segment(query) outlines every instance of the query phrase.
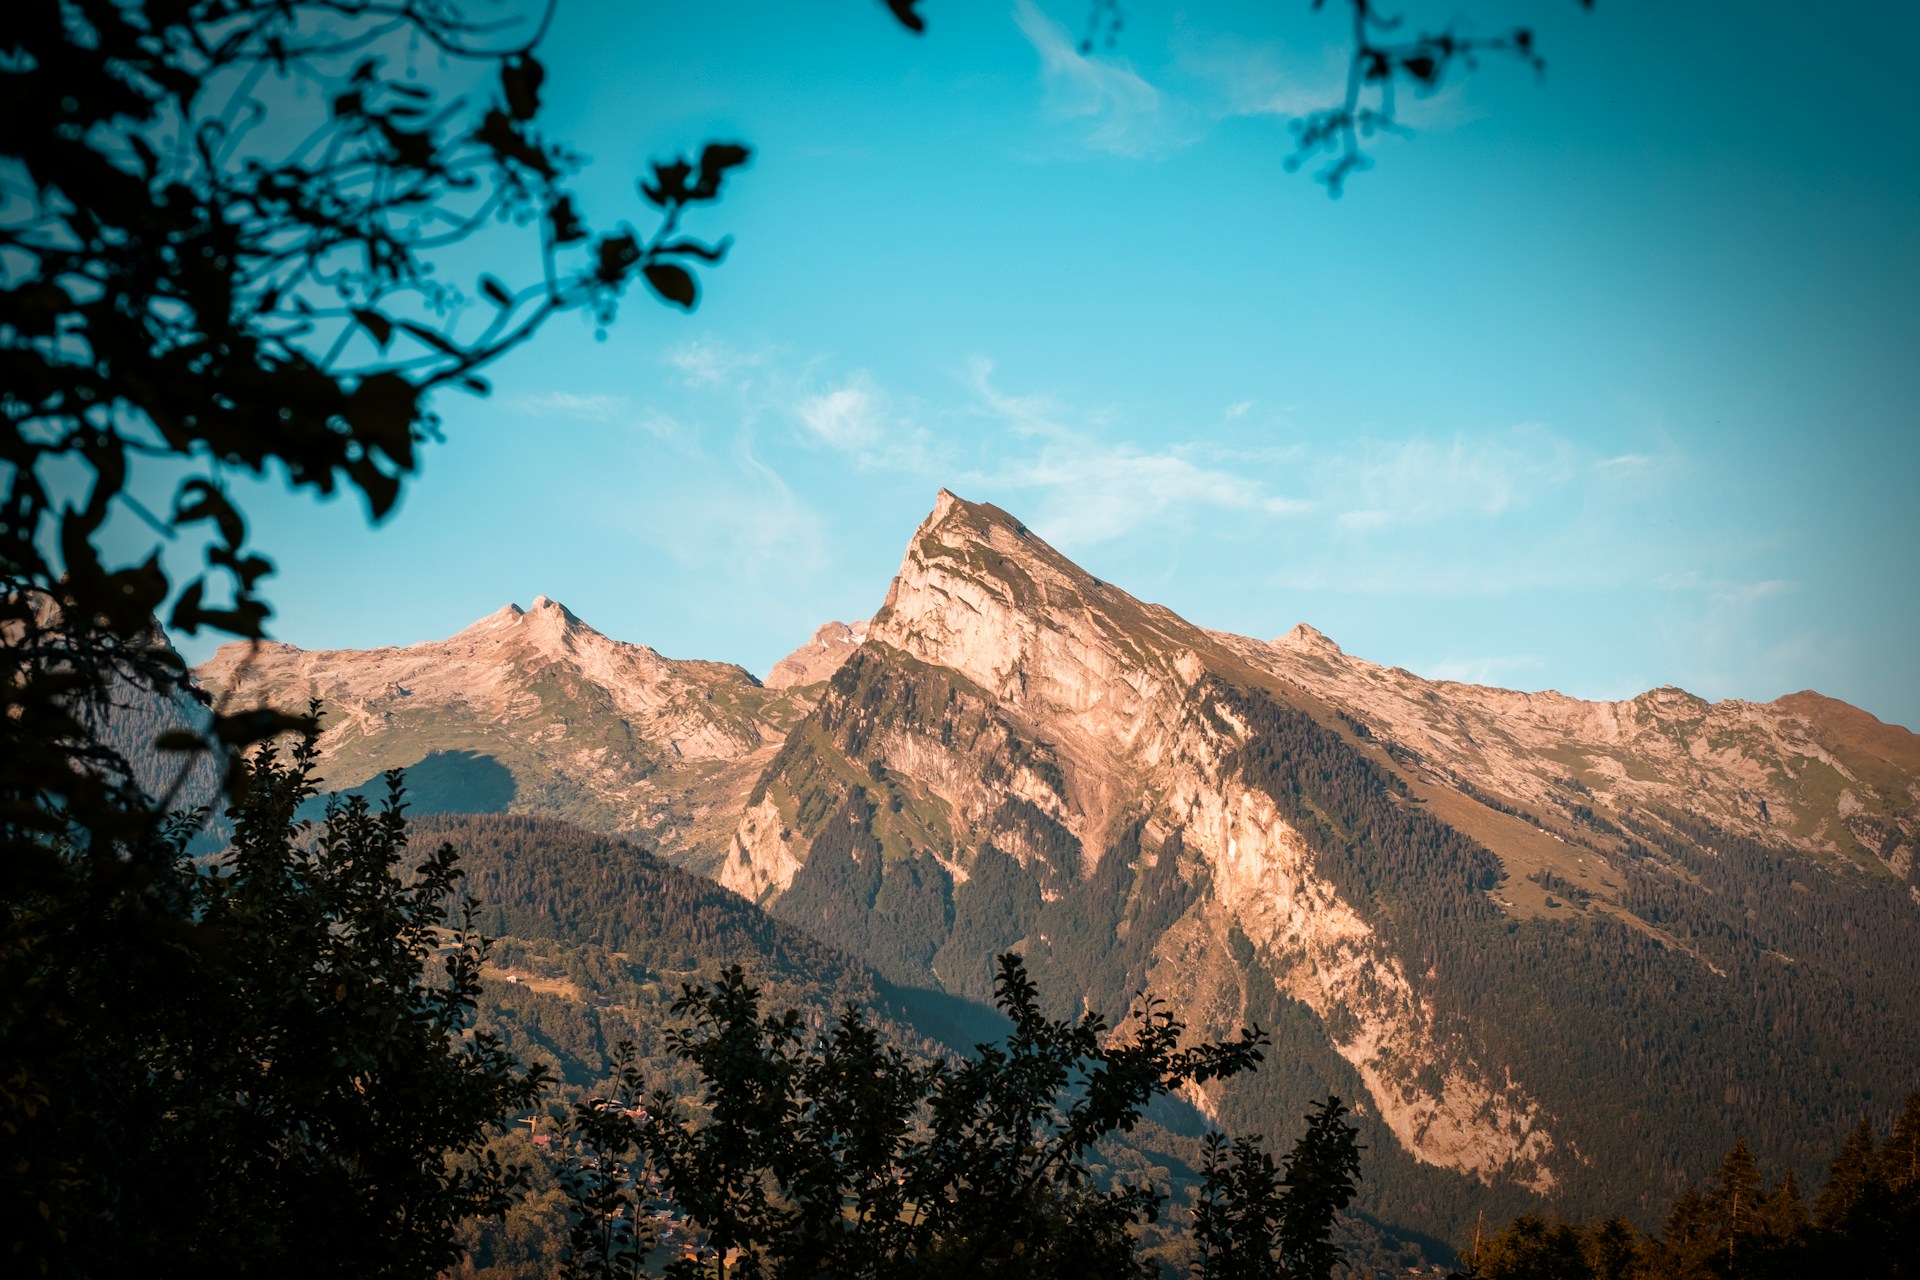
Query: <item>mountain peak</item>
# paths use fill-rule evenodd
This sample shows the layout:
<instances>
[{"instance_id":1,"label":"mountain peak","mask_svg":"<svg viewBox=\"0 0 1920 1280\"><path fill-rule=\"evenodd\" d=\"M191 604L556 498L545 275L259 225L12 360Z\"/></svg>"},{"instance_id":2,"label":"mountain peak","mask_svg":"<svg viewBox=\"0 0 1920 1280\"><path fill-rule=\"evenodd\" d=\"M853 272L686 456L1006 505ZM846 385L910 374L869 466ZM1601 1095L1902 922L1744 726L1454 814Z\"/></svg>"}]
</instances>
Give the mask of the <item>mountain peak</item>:
<instances>
[{"instance_id":1,"label":"mountain peak","mask_svg":"<svg viewBox=\"0 0 1920 1280\"><path fill-rule=\"evenodd\" d=\"M831 677L854 651L866 641L869 624L865 619L851 623L832 621L820 626L808 641L774 665L764 682L767 688L784 689L818 683Z\"/></svg>"},{"instance_id":2,"label":"mountain peak","mask_svg":"<svg viewBox=\"0 0 1920 1280\"><path fill-rule=\"evenodd\" d=\"M564 637L582 632L598 634L563 605L547 596L535 596L531 608L524 610L516 603L510 602L465 627L452 638L471 640L529 625L533 636L549 636Z\"/></svg>"},{"instance_id":3,"label":"mountain peak","mask_svg":"<svg viewBox=\"0 0 1920 1280\"><path fill-rule=\"evenodd\" d=\"M1284 635L1271 642L1275 647L1328 655L1343 655L1343 651L1339 645L1319 630L1305 622L1299 622Z\"/></svg>"},{"instance_id":4,"label":"mountain peak","mask_svg":"<svg viewBox=\"0 0 1920 1280\"><path fill-rule=\"evenodd\" d=\"M525 616L525 612L515 602L509 602L497 610L477 620L461 630L457 635L461 636L478 635L516 625Z\"/></svg>"}]
</instances>

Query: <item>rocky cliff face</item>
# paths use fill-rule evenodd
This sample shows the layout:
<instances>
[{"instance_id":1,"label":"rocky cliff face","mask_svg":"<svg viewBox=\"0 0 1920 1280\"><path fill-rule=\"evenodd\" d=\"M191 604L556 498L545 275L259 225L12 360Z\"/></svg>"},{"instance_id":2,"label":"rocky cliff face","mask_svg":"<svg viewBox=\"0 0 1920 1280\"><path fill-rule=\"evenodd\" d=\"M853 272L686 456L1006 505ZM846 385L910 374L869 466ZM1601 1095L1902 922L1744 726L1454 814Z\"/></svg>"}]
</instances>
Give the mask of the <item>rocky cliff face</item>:
<instances>
[{"instance_id":1,"label":"rocky cliff face","mask_svg":"<svg viewBox=\"0 0 1920 1280\"><path fill-rule=\"evenodd\" d=\"M1827 858L1880 865L1910 884L1920 829L1920 738L1838 701L1807 691L1764 704L1731 701L1713 704L1677 688L1660 688L1623 702L1585 702L1551 692L1529 693L1427 680L1350 657L1304 623L1261 650L1239 644L1249 657L1345 712L1391 750L1405 768L1429 783L1525 812L1539 829L1562 836L1594 831L1635 810L1678 808L1729 833ZM1584 877L1596 895L1613 901L1594 872ZM1502 853L1529 867L1533 860L1518 847Z\"/></svg>"},{"instance_id":2,"label":"rocky cliff face","mask_svg":"<svg viewBox=\"0 0 1920 1280\"><path fill-rule=\"evenodd\" d=\"M1885 929L1920 921L1909 900L1920 786L1915 737L1810 694L1767 705L1706 703L1673 689L1612 705L1428 681L1352 658L1307 626L1271 644L1206 631L1085 574L1005 513L944 494L915 537L864 645L842 667L759 779L718 877L732 888L875 963L894 980L983 995L993 953L1015 945L1095 1007L1115 1008L1141 987L1178 994L1208 1034L1265 1014L1293 1028L1292 1052L1332 1051L1331 1084L1360 1093L1366 1110L1413 1162L1488 1183L1546 1192L1591 1178L1596 1159L1635 1159L1607 1129L1629 1119L1585 1114L1577 1077L1632 1067L1647 1051L1614 1034L1613 1061L1570 1070L1516 1026L1556 1020L1558 997L1606 1001L1636 968L1659 982L1723 982L1757 950L1788 958L1810 941L1785 897L1752 908L1715 880L1790 856L1802 892L1854 893ZM1255 1097L1196 1097L1276 1128L1282 1117ZM1798 1046L1808 1073L1823 1053L1814 1035ZM1889 987L1875 997L1911 1016L1903 997ZM1526 974L1513 957L1546 956Z\"/></svg>"},{"instance_id":3,"label":"rocky cliff face","mask_svg":"<svg viewBox=\"0 0 1920 1280\"><path fill-rule=\"evenodd\" d=\"M770 670L765 682L768 688L783 689L812 685L829 679L866 639L869 623L861 621L853 623L830 622L818 628L808 642L779 662Z\"/></svg>"}]
</instances>

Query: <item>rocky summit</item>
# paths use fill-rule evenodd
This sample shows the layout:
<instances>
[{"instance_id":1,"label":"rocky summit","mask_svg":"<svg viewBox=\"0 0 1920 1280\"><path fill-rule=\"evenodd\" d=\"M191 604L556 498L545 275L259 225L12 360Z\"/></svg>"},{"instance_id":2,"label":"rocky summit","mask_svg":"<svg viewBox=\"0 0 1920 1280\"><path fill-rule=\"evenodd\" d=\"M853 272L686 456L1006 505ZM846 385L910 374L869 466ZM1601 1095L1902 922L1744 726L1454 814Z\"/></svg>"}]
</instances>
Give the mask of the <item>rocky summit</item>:
<instances>
[{"instance_id":1,"label":"rocky summit","mask_svg":"<svg viewBox=\"0 0 1920 1280\"><path fill-rule=\"evenodd\" d=\"M721 848L737 823L742 798L797 718L811 705L805 691L771 690L735 664L667 659L649 647L610 640L553 600L540 597L526 611L511 603L443 641L361 651L308 651L273 642L226 644L195 674L209 691L237 706L265 704L300 710L310 698L322 702L324 779L341 790L366 784L385 769L406 768L416 810L431 812L526 812L560 816L595 830L634 836L698 871L704 851Z\"/></svg>"},{"instance_id":2,"label":"rocky summit","mask_svg":"<svg viewBox=\"0 0 1920 1280\"><path fill-rule=\"evenodd\" d=\"M1360 660L1305 624L1270 642L1209 631L1086 574L1007 513L942 492L870 625L829 624L761 683L736 666L676 660L601 636L550 601L500 611L444 642L355 653L228 647L199 673L206 684L244 702L325 699L327 776L344 787L395 765L446 775L450 804L486 775L491 805L631 834L871 965L898 987L985 998L995 953L1017 947L1064 1009L1122 1010L1143 991L1171 1001L1195 1031L1217 1036L1256 1022L1275 1037L1259 1075L1191 1094L1188 1104L1239 1129L1290 1133L1309 1100L1331 1090L1356 1101L1369 1131L1368 1213L1437 1232L1458 1228L1460 1216L1550 1203L1573 1215L1672 1187L1736 1138L1807 1175L1856 1117L1888 1108L1920 1078L1920 867L1920 737L1818 694L1714 705L1673 688L1614 703L1438 682Z\"/></svg>"}]
</instances>

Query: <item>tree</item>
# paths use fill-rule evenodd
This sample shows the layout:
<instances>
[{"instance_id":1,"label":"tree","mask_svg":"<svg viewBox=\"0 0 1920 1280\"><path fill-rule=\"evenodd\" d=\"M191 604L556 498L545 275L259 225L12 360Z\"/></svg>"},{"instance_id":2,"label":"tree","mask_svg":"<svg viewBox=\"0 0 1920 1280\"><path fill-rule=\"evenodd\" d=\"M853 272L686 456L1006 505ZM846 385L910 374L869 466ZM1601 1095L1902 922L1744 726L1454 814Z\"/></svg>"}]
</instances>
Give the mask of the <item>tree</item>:
<instances>
[{"instance_id":1,"label":"tree","mask_svg":"<svg viewBox=\"0 0 1920 1280\"><path fill-rule=\"evenodd\" d=\"M643 1212L640 1186L658 1184L659 1201L705 1237L700 1258L674 1262L669 1274L798 1277L1146 1276L1154 1271L1138 1253L1135 1229L1159 1215L1166 1194L1157 1187L1095 1177L1089 1157L1108 1137L1133 1130L1150 1099L1252 1068L1266 1038L1253 1028L1231 1041L1180 1047L1181 1023L1151 1000L1116 1030L1094 1013L1071 1022L1046 1019L1018 955L1000 960L995 1001L1013 1023L1004 1044L980 1045L963 1062L915 1062L888 1044L856 1009L810 1039L798 1013L768 1014L738 967L724 972L715 986L688 985L675 1009L690 1021L673 1035L677 1053L697 1068L703 1091L696 1101L656 1093L643 1116L597 1099L575 1109L574 1133L581 1135L575 1265L581 1274L608 1275L600 1225ZM1247 1274L1323 1277L1340 1254L1326 1242L1333 1217L1351 1198L1358 1151L1342 1105L1332 1099L1315 1114L1287 1166L1284 1185L1270 1159L1235 1187L1261 1214L1212 1213L1209 1238L1244 1258L1278 1243L1290 1269ZM611 1194L601 1194L601 1175L618 1168ZM614 1097L636 1083L617 1069ZM1218 1194L1195 1209L1198 1217L1223 1203Z\"/></svg>"},{"instance_id":2,"label":"tree","mask_svg":"<svg viewBox=\"0 0 1920 1280\"><path fill-rule=\"evenodd\" d=\"M1790 1169L1764 1194L1760 1170L1743 1139L1728 1152L1705 1192L1689 1185L1671 1202L1662 1235L1643 1241L1618 1217L1589 1227L1527 1213L1468 1251L1464 1275L1487 1280L1707 1280L1788 1280L1803 1276L1870 1276L1894 1279L1920 1274L1920 1183L1913 1178L1912 1141L1920 1115L1920 1095L1909 1095L1886 1143L1877 1146L1871 1121L1864 1121L1844 1138L1812 1216Z\"/></svg>"},{"instance_id":3,"label":"tree","mask_svg":"<svg viewBox=\"0 0 1920 1280\"><path fill-rule=\"evenodd\" d=\"M1202 1280L1263 1280L1269 1276L1295 1280L1325 1280L1343 1253L1331 1240L1337 1214L1350 1204L1359 1170L1359 1152L1354 1129L1344 1122L1349 1109L1332 1095L1308 1116L1308 1127L1279 1170L1260 1144L1259 1135L1244 1136L1229 1146L1220 1134L1209 1135L1202 1167L1203 1184L1194 1207L1193 1232L1199 1252L1194 1274Z\"/></svg>"},{"instance_id":4,"label":"tree","mask_svg":"<svg viewBox=\"0 0 1920 1280\"><path fill-rule=\"evenodd\" d=\"M361 798L332 802L317 828L295 816L314 794L311 732L284 757L269 745L241 763L232 849L208 861L184 852L190 820L169 826L168 865L149 887L170 897L148 913L156 934L79 965L34 973L37 994L71 1022L64 1046L39 1045L32 1099L12 1112L5 1141L15 1197L6 1208L18 1265L65 1274L252 1271L282 1275L419 1276L450 1266L459 1256L455 1229L468 1216L500 1212L525 1175L482 1152L487 1137L545 1087L541 1070L522 1071L491 1035L472 1029L486 940L474 929L472 904L448 920L460 873L450 844L409 863L402 780L393 773L378 811ZM32 899L11 904L20 914L59 913L65 903ZM61 855L97 869L91 850L69 849ZM9 1026L8 1056L21 1054ZM26 1187L44 1198L21 1204Z\"/></svg>"},{"instance_id":5,"label":"tree","mask_svg":"<svg viewBox=\"0 0 1920 1280\"><path fill-rule=\"evenodd\" d=\"M578 160L534 127L544 73L534 53L545 10L498 23L461 0L22 0L0 36L0 185L0 411L10 428L0 440L0 898L0 1075L13 1143L49 1127L90 1128L88 1099L117 1069L85 993L113 970L151 975L154 1023L185 1014L166 975L196 955L176 944L204 890L167 824L170 795L148 796L97 729L113 702L179 696L189 687L183 663L156 637L155 616L169 603L173 627L259 637L270 611L258 588L272 565L253 548L224 477L274 467L313 492L358 491L376 519L388 512L437 424L429 398L446 387L484 393L478 371L565 310L587 308L604 322L633 280L682 309L698 300L693 267L720 262L726 247L688 237L683 225L749 156L728 141L656 166L639 191L655 217L651 232L585 227L566 184ZM57 1159L5 1159L6 1213L82 1220L81 1187L98 1191L119 1155L80 1143ZM157 552L130 566L105 562L108 520L128 512L152 525L156 540L207 529L204 570L175 591ZM215 714L207 733L178 732L160 745L183 754L237 748L295 726L288 716ZM490 272L456 284L435 270L450 247L504 241L523 248L524 282L511 287ZM155 515L134 492L139 467L175 463L172 510Z\"/></svg>"}]
</instances>

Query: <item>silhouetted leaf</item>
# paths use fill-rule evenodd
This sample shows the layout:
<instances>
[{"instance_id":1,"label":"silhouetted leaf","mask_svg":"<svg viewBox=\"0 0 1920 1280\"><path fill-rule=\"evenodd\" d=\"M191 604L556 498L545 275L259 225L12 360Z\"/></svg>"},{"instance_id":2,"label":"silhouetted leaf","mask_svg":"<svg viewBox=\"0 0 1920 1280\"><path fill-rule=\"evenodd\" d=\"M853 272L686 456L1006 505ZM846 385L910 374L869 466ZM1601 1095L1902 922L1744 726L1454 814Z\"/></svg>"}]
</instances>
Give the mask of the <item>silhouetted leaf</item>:
<instances>
[{"instance_id":1,"label":"silhouetted leaf","mask_svg":"<svg viewBox=\"0 0 1920 1280\"><path fill-rule=\"evenodd\" d=\"M505 60L502 65L501 79L509 113L518 121L529 121L537 113L539 105L539 93L545 74L542 64L529 54L521 54Z\"/></svg>"},{"instance_id":2,"label":"silhouetted leaf","mask_svg":"<svg viewBox=\"0 0 1920 1280\"><path fill-rule=\"evenodd\" d=\"M925 20L917 11L921 0L884 0L894 17L905 27L916 33L923 33L925 29ZM1584 1L1591 4L1591 0Z\"/></svg>"},{"instance_id":3,"label":"silhouetted leaf","mask_svg":"<svg viewBox=\"0 0 1920 1280\"><path fill-rule=\"evenodd\" d=\"M577 242L586 238L588 233L578 218L570 195L563 195L548 209L548 217L551 233L556 244L563 245Z\"/></svg>"},{"instance_id":4,"label":"silhouetted leaf","mask_svg":"<svg viewBox=\"0 0 1920 1280\"><path fill-rule=\"evenodd\" d=\"M686 193L688 200L709 201L716 198L727 171L747 163L751 155L750 149L737 143L710 143L703 149L695 183Z\"/></svg>"},{"instance_id":5,"label":"silhouetted leaf","mask_svg":"<svg viewBox=\"0 0 1920 1280\"><path fill-rule=\"evenodd\" d=\"M601 283L610 287L618 286L626 279L629 268L640 258L640 247L631 232L602 238L597 247L596 276Z\"/></svg>"},{"instance_id":6,"label":"silhouetted leaf","mask_svg":"<svg viewBox=\"0 0 1920 1280\"><path fill-rule=\"evenodd\" d=\"M647 264L642 270L649 285L663 299L688 310L693 309L697 301L697 286L693 277L689 272L675 264L655 261Z\"/></svg>"},{"instance_id":7,"label":"silhouetted leaf","mask_svg":"<svg viewBox=\"0 0 1920 1280\"><path fill-rule=\"evenodd\" d=\"M372 309L354 308L351 313L356 322L366 329L379 348L384 351L390 343L393 331L393 323L383 314Z\"/></svg>"},{"instance_id":8,"label":"silhouetted leaf","mask_svg":"<svg viewBox=\"0 0 1920 1280\"><path fill-rule=\"evenodd\" d=\"M670 162L653 164L654 178L651 184L643 180L639 185L639 191L649 202L661 208L685 202L689 196L687 181L694 167L682 157Z\"/></svg>"}]
</instances>

